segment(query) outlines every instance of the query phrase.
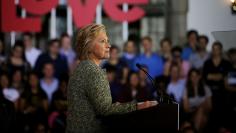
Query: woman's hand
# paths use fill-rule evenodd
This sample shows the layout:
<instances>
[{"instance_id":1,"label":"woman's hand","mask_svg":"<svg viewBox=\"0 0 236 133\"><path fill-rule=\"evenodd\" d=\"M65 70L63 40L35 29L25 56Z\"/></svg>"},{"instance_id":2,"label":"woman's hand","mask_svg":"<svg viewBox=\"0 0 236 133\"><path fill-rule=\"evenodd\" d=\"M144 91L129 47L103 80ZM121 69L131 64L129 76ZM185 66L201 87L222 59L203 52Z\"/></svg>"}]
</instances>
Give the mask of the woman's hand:
<instances>
[{"instance_id":1,"label":"woman's hand","mask_svg":"<svg viewBox=\"0 0 236 133\"><path fill-rule=\"evenodd\" d=\"M151 107L155 106L159 103L156 101L144 101L146 102L141 102L137 103L137 109L139 110Z\"/></svg>"}]
</instances>

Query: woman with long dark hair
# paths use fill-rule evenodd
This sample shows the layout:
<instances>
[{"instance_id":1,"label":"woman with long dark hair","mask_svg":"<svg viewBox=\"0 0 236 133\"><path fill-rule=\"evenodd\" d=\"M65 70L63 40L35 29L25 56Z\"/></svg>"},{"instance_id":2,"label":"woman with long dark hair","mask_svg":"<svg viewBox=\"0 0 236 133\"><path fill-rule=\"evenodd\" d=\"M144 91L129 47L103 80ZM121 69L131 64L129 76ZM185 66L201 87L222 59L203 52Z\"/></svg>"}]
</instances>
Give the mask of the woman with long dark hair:
<instances>
[{"instance_id":1,"label":"woman with long dark hair","mask_svg":"<svg viewBox=\"0 0 236 133\"><path fill-rule=\"evenodd\" d=\"M186 84L186 88L184 92L183 101L183 105L184 111L187 115L187 120L193 123L196 130L201 131L205 126L207 122L208 118L207 116L211 109L211 96L212 94L209 88L206 86L205 85L202 80L200 71L198 69L192 68L189 72Z\"/></svg>"},{"instance_id":2,"label":"woman with long dark hair","mask_svg":"<svg viewBox=\"0 0 236 133\"><path fill-rule=\"evenodd\" d=\"M9 57L6 61L7 71L10 76L12 76L16 70L22 71L20 72L24 75L27 75L31 69L30 64L26 61L24 53L24 49L23 42L21 40L17 40L15 44L12 49L11 54ZM26 77L23 78L26 79Z\"/></svg>"},{"instance_id":3,"label":"woman with long dark hair","mask_svg":"<svg viewBox=\"0 0 236 133\"><path fill-rule=\"evenodd\" d=\"M32 72L30 72L29 77L29 82L21 96L20 101L20 111L23 116L22 119L22 123L21 123L23 127L28 127L28 128L29 129L25 132L32 132L37 129L33 129L38 123L42 123L45 125L47 124L47 120L48 106L48 101L46 93L44 92L40 86L39 82L39 78L36 73ZM26 128L24 128L24 129L28 129Z\"/></svg>"}]
</instances>

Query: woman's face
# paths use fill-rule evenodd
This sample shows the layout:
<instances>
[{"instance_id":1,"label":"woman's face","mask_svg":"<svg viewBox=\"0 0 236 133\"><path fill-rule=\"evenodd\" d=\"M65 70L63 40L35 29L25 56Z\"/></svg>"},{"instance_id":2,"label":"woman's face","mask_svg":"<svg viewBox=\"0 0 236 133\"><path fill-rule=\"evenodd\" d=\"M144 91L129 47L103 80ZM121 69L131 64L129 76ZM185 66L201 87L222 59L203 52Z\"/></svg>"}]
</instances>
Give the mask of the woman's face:
<instances>
[{"instance_id":1,"label":"woman's face","mask_svg":"<svg viewBox=\"0 0 236 133\"><path fill-rule=\"evenodd\" d=\"M9 83L9 80L7 76L6 75L2 75L0 78L0 82L2 87L7 87Z\"/></svg>"},{"instance_id":2,"label":"woman's face","mask_svg":"<svg viewBox=\"0 0 236 133\"><path fill-rule=\"evenodd\" d=\"M29 82L31 86L36 87L38 84L38 78L35 74L31 74L29 77Z\"/></svg>"},{"instance_id":3,"label":"woman's face","mask_svg":"<svg viewBox=\"0 0 236 133\"><path fill-rule=\"evenodd\" d=\"M179 78L179 71L180 71L178 66L172 66L170 73L171 71L171 79L176 80L180 79Z\"/></svg>"},{"instance_id":4,"label":"woman's face","mask_svg":"<svg viewBox=\"0 0 236 133\"><path fill-rule=\"evenodd\" d=\"M168 41L164 41L162 44L162 45L161 49L163 53L170 53L171 51L171 45Z\"/></svg>"},{"instance_id":5,"label":"woman's face","mask_svg":"<svg viewBox=\"0 0 236 133\"><path fill-rule=\"evenodd\" d=\"M214 56L220 56L222 52L222 48L221 50L220 46L216 45L213 45L212 50L213 57Z\"/></svg>"},{"instance_id":6,"label":"woman's face","mask_svg":"<svg viewBox=\"0 0 236 133\"><path fill-rule=\"evenodd\" d=\"M138 74L132 74L130 77L130 85L135 87L136 86L138 85L139 81L139 79Z\"/></svg>"},{"instance_id":7,"label":"woman's face","mask_svg":"<svg viewBox=\"0 0 236 133\"><path fill-rule=\"evenodd\" d=\"M20 47L15 47L13 52L13 56L18 58L22 58L23 54L23 49Z\"/></svg>"},{"instance_id":8,"label":"woman's face","mask_svg":"<svg viewBox=\"0 0 236 133\"><path fill-rule=\"evenodd\" d=\"M16 82L21 82L22 80L22 72L18 70L19 71L14 72L13 77L13 81Z\"/></svg>"},{"instance_id":9,"label":"woman's face","mask_svg":"<svg viewBox=\"0 0 236 133\"><path fill-rule=\"evenodd\" d=\"M191 71L190 78L191 82L195 85L197 85L199 81L200 77L197 73L193 71L192 73Z\"/></svg>"},{"instance_id":10,"label":"woman's face","mask_svg":"<svg viewBox=\"0 0 236 133\"><path fill-rule=\"evenodd\" d=\"M125 48L127 53L132 53L130 54L135 53L135 45L133 41L128 41L126 47L127 48Z\"/></svg>"},{"instance_id":11,"label":"woman's face","mask_svg":"<svg viewBox=\"0 0 236 133\"><path fill-rule=\"evenodd\" d=\"M106 59L108 59L110 56L110 52L109 54L110 48L109 40L105 32L99 32L97 36L92 43L91 54L93 55L92 58L95 58L99 60Z\"/></svg>"},{"instance_id":12,"label":"woman's face","mask_svg":"<svg viewBox=\"0 0 236 133\"><path fill-rule=\"evenodd\" d=\"M178 63L181 62L181 53L179 51L175 51L173 54L173 61Z\"/></svg>"}]
</instances>

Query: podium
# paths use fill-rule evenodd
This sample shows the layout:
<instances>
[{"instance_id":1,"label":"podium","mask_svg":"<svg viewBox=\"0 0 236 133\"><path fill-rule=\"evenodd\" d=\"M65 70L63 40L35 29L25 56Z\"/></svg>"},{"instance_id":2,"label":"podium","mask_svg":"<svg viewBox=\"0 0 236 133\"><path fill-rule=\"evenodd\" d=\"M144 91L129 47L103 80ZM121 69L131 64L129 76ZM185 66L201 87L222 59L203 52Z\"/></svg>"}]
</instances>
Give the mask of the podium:
<instances>
[{"instance_id":1,"label":"podium","mask_svg":"<svg viewBox=\"0 0 236 133\"><path fill-rule=\"evenodd\" d=\"M157 106L141 110L139 110L124 114L120 115L112 115L104 117L102 120L103 125L106 127L108 132L114 132L135 131L144 131L142 130L154 131L172 132L173 133L179 131L179 104L158 104Z\"/></svg>"}]
</instances>

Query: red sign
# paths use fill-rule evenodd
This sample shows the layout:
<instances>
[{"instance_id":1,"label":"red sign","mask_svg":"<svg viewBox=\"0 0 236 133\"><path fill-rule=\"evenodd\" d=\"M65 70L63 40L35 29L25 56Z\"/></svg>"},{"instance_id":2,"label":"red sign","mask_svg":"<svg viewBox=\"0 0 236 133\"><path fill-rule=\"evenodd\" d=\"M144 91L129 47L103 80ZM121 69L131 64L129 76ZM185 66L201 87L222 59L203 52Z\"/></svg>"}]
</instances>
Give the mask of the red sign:
<instances>
[{"instance_id":1,"label":"red sign","mask_svg":"<svg viewBox=\"0 0 236 133\"><path fill-rule=\"evenodd\" d=\"M16 15L16 6L14 2L16 0L1 0L1 28L3 32L19 31L20 32L41 32L41 16L51 11L51 9L57 6L59 0L42 0L38 1L34 0L20 0L19 6L23 8L29 13L33 15L26 18L22 18ZM132 22L137 20L143 17L145 13L141 8L136 5L147 4L149 0L103 0L103 6L104 10L109 17L114 21L123 22L123 21ZM68 4L72 9L73 19L75 24L78 28L88 24L92 23L95 17L96 9L97 5L98 5L100 0L87 0L83 3L79 0L68 0ZM122 3L126 3L130 5L134 5L130 10L124 13L118 6L124 4Z\"/></svg>"}]
</instances>

